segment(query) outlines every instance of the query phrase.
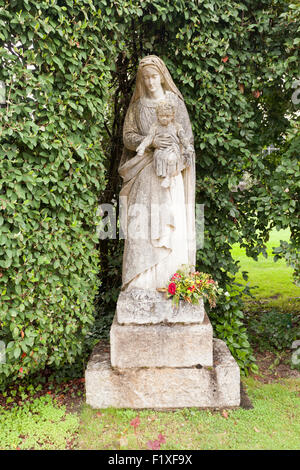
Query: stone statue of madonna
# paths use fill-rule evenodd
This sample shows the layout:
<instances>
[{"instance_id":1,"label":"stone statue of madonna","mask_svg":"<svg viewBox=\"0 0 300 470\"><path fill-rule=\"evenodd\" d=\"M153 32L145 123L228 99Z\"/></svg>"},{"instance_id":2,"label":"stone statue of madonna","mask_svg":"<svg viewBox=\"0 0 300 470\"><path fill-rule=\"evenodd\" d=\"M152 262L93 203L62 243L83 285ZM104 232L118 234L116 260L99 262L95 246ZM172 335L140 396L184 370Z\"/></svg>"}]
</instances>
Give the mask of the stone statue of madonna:
<instances>
[{"instance_id":1,"label":"stone statue of madonna","mask_svg":"<svg viewBox=\"0 0 300 470\"><path fill-rule=\"evenodd\" d=\"M119 172L124 182L120 193L121 215L121 224L125 240L122 276L122 291L134 288L153 290L167 286L172 275L183 265L195 266L195 156L193 148L193 136L190 121L182 95L175 85L165 64L159 57L153 55L144 57L140 62L137 73L135 89L126 115L123 131L124 148L119 168ZM167 174L170 167L167 162L172 162L172 174ZM187 159L184 154L186 147L189 151ZM166 176L171 183L166 183ZM161 114L158 116L158 108Z\"/></svg>"}]
</instances>

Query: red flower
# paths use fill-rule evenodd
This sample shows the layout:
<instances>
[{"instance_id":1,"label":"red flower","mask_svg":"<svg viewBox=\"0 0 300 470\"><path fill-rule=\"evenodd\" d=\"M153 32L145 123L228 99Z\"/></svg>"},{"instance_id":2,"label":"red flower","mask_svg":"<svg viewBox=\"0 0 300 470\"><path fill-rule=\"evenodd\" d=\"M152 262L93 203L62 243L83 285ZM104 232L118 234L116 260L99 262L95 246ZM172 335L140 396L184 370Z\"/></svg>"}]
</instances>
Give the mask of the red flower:
<instances>
[{"instance_id":1,"label":"red flower","mask_svg":"<svg viewBox=\"0 0 300 470\"><path fill-rule=\"evenodd\" d=\"M22 375L23 372L23 370L22 366L19 370L19 371Z\"/></svg>"},{"instance_id":2,"label":"red flower","mask_svg":"<svg viewBox=\"0 0 300 470\"><path fill-rule=\"evenodd\" d=\"M227 55L226 57L225 57L221 59L223 63L226 63L228 60L229 59Z\"/></svg>"},{"instance_id":3,"label":"red flower","mask_svg":"<svg viewBox=\"0 0 300 470\"><path fill-rule=\"evenodd\" d=\"M21 358L22 356L22 359L26 357L28 355L24 352L23 351Z\"/></svg>"},{"instance_id":4,"label":"red flower","mask_svg":"<svg viewBox=\"0 0 300 470\"><path fill-rule=\"evenodd\" d=\"M174 295L176 291L176 284L174 283L170 283L168 287L168 292L172 295Z\"/></svg>"},{"instance_id":5,"label":"red flower","mask_svg":"<svg viewBox=\"0 0 300 470\"><path fill-rule=\"evenodd\" d=\"M174 281L174 280L179 279L182 277L180 274L176 273L172 276L171 280Z\"/></svg>"},{"instance_id":6,"label":"red flower","mask_svg":"<svg viewBox=\"0 0 300 470\"><path fill-rule=\"evenodd\" d=\"M192 286L187 289L187 290L191 292L193 292L195 289L195 285Z\"/></svg>"},{"instance_id":7,"label":"red flower","mask_svg":"<svg viewBox=\"0 0 300 470\"><path fill-rule=\"evenodd\" d=\"M211 279L207 281L209 284L214 284L215 282L215 281Z\"/></svg>"}]
</instances>

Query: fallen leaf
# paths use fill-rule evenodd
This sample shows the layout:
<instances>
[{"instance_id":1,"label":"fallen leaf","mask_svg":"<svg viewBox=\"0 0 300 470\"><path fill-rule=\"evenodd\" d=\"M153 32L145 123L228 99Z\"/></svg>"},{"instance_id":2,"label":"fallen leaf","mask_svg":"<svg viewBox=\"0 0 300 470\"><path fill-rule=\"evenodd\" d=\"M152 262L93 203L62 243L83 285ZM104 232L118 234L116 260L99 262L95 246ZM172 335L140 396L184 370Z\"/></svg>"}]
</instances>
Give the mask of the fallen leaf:
<instances>
[{"instance_id":1,"label":"fallen leaf","mask_svg":"<svg viewBox=\"0 0 300 470\"><path fill-rule=\"evenodd\" d=\"M222 416L227 419L228 419L228 412L225 410L222 411Z\"/></svg>"},{"instance_id":2,"label":"fallen leaf","mask_svg":"<svg viewBox=\"0 0 300 470\"><path fill-rule=\"evenodd\" d=\"M149 440L147 443L147 447L151 450L160 450L160 442L158 440L154 440L154 441Z\"/></svg>"},{"instance_id":3,"label":"fallen leaf","mask_svg":"<svg viewBox=\"0 0 300 470\"><path fill-rule=\"evenodd\" d=\"M261 431L255 427L254 426L254 431L258 433Z\"/></svg>"},{"instance_id":4,"label":"fallen leaf","mask_svg":"<svg viewBox=\"0 0 300 470\"><path fill-rule=\"evenodd\" d=\"M102 413L101 412L97 412L96 415L97 417L101 417L102 415Z\"/></svg>"},{"instance_id":5,"label":"fallen leaf","mask_svg":"<svg viewBox=\"0 0 300 470\"><path fill-rule=\"evenodd\" d=\"M136 429L140 424L140 420L138 416L137 417L133 419L130 423L130 425L134 427L135 431Z\"/></svg>"}]
</instances>

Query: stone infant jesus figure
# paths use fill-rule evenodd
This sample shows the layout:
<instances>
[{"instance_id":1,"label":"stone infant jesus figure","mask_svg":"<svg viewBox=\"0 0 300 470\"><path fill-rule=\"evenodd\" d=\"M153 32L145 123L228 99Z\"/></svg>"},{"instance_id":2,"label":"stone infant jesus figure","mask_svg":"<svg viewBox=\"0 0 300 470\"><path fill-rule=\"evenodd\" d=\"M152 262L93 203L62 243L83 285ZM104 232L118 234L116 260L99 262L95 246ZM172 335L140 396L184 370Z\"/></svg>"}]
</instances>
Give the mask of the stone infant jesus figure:
<instances>
[{"instance_id":1,"label":"stone infant jesus figure","mask_svg":"<svg viewBox=\"0 0 300 470\"><path fill-rule=\"evenodd\" d=\"M193 149L185 135L184 130L180 124L175 121L175 106L169 101L163 100L157 105L156 110L157 122L151 126L149 133L143 140L137 148L137 156L142 156L147 148L153 145L156 136L165 137L171 142L168 145L155 148L153 156L153 161L157 176L162 177L163 179L161 186L167 188L171 186L172 182L172 177L176 176L184 167L190 165L190 160Z\"/></svg>"}]
</instances>

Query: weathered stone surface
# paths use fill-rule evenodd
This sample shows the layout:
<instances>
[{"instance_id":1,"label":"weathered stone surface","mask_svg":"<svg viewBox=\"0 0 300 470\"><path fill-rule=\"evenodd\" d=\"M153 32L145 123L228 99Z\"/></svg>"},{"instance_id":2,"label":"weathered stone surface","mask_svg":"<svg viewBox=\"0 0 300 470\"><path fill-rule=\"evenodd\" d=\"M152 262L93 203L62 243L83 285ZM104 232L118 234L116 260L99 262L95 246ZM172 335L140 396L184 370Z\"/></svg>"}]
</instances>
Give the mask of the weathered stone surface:
<instances>
[{"instance_id":1,"label":"weathered stone surface","mask_svg":"<svg viewBox=\"0 0 300 470\"><path fill-rule=\"evenodd\" d=\"M202 298L198 305L194 305L180 300L178 308L174 306L171 299L167 299L163 293L153 290L134 288L131 289L120 293L117 303L117 307L116 311L118 324L129 324L133 323L138 324L155 324L163 322L174 323L178 322L191 323L201 323L204 318L204 307Z\"/></svg>"},{"instance_id":2,"label":"weathered stone surface","mask_svg":"<svg viewBox=\"0 0 300 470\"><path fill-rule=\"evenodd\" d=\"M110 407L144 409L142 408L168 409L188 407L213 408L236 407L240 405L240 373L239 368L224 342L220 340L214 340L214 367L166 368L141 368L115 369L110 366L109 353L101 352L101 344L96 346L86 369L86 402L94 408L105 408Z\"/></svg>"},{"instance_id":3,"label":"weathered stone surface","mask_svg":"<svg viewBox=\"0 0 300 470\"><path fill-rule=\"evenodd\" d=\"M182 96L172 79L167 67L159 57L151 55L145 57L140 61L136 78L136 85L125 117L123 129L123 140L124 146L118 170L123 182L120 194L120 224L124 242L124 248L122 268L122 287L127 290L132 287L154 289L168 285L173 274L184 265L195 266L196 243L195 212L195 155L191 122ZM158 131L159 109L163 101L171 110L172 122ZM174 162L174 150L179 158ZM149 145L149 139L154 141L154 145Z\"/></svg>"},{"instance_id":4,"label":"weathered stone surface","mask_svg":"<svg viewBox=\"0 0 300 470\"><path fill-rule=\"evenodd\" d=\"M136 325L119 325L115 319L112 325L110 334L111 354L111 362L113 367L125 368L128 367L188 367L200 364L203 366L212 366L213 362L213 350L212 341L213 333L212 326L206 314L204 322L197 324L178 324Z\"/></svg>"}]
</instances>

